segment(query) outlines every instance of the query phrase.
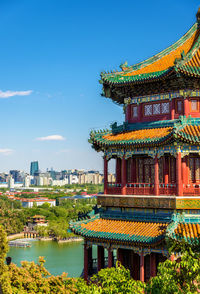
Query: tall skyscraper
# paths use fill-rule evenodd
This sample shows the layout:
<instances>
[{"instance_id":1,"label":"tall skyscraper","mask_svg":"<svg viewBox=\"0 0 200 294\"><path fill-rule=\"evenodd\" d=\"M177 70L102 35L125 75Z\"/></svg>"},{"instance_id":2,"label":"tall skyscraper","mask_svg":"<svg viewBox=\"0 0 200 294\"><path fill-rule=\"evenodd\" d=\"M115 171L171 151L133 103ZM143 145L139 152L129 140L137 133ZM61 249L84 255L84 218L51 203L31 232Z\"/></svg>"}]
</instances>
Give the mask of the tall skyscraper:
<instances>
[{"instance_id":1,"label":"tall skyscraper","mask_svg":"<svg viewBox=\"0 0 200 294\"><path fill-rule=\"evenodd\" d=\"M39 166L38 161L33 161L32 163L31 161L30 171L30 175L35 176L33 175L37 172L39 172Z\"/></svg>"}]
</instances>

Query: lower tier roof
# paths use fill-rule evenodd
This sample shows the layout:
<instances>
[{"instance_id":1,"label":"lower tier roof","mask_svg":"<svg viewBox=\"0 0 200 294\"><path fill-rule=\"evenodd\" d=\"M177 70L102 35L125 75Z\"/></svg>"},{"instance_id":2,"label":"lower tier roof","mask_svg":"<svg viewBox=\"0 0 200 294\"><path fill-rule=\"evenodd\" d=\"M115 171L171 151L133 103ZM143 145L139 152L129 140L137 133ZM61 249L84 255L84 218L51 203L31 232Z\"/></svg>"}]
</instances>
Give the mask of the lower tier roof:
<instances>
[{"instance_id":1,"label":"lower tier roof","mask_svg":"<svg viewBox=\"0 0 200 294\"><path fill-rule=\"evenodd\" d=\"M98 215L88 220L81 221L70 224L71 229L74 233L82 236L86 238L98 239L102 241L109 242L127 242L131 243L135 245L155 245L165 240L166 237L177 240L182 240L183 238L186 242L191 243L194 241L199 240L200 234L200 227L199 220L194 221L188 222L188 219L183 220L181 215L174 214L170 223L153 222L141 221L133 221L110 219L106 219L102 218Z\"/></svg>"},{"instance_id":2,"label":"lower tier roof","mask_svg":"<svg viewBox=\"0 0 200 294\"><path fill-rule=\"evenodd\" d=\"M98 150L102 148L108 147L127 146L137 147L152 146L158 146L162 145L179 140L179 141L195 145L200 145L200 119L195 119L182 117L178 120L170 121L163 121L151 123L140 123L130 124L123 130L117 132L113 129L109 131L105 131L91 132L89 142L92 143L93 147ZM117 128L120 130L120 127Z\"/></svg>"},{"instance_id":3,"label":"lower tier roof","mask_svg":"<svg viewBox=\"0 0 200 294\"><path fill-rule=\"evenodd\" d=\"M167 227L167 223L139 222L134 221L116 220L106 219L95 217L95 218L82 222L78 222L72 226L72 231L77 234L81 235L85 237L96 238L107 240L112 240L124 242L130 242L148 244L157 243L164 239L165 232Z\"/></svg>"},{"instance_id":4,"label":"lower tier roof","mask_svg":"<svg viewBox=\"0 0 200 294\"><path fill-rule=\"evenodd\" d=\"M180 223L174 231L173 236L176 239L183 239L188 242L190 243L195 240L200 238L200 224L198 223Z\"/></svg>"}]
</instances>

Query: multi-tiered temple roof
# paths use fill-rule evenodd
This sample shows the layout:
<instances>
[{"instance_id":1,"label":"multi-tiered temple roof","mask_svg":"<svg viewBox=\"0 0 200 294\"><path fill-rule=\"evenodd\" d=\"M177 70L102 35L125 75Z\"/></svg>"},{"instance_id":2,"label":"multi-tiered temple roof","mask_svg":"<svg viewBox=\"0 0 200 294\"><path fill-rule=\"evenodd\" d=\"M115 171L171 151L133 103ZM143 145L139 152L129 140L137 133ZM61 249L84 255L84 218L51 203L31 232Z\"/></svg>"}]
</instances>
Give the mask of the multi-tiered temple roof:
<instances>
[{"instance_id":1,"label":"multi-tiered temple roof","mask_svg":"<svg viewBox=\"0 0 200 294\"><path fill-rule=\"evenodd\" d=\"M102 268L103 264L104 248L108 249L108 265L113 266L113 258L112 251L117 250L117 258L132 271L132 276L138 280L137 272L140 266L140 280L148 279L148 268L151 268L151 276L155 275L158 262L163 260L160 255L168 255L166 244L166 239L184 240L189 243L199 242L200 232L200 9L197 14L197 21L185 35L172 45L158 54L144 61L132 66L125 63L121 66L121 71L102 73L100 81L103 85L103 96L110 98L115 102L124 106L125 121L122 125L112 124L110 130L91 131L89 141L96 151L102 151L104 158L104 194L96 196L99 207L99 213L94 218L79 222L71 223L71 230L85 238L85 263L84 267L85 279L88 274L88 264L91 264L91 245L95 243L98 247L98 270ZM111 158L116 162L116 182L111 182L108 178L108 163ZM138 265L138 255L141 260Z\"/></svg>"},{"instance_id":2,"label":"multi-tiered temple roof","mask_svg":"<svg viewBox=\"0 0 200 294\"><path fill-rule=\"evenodd\" d=\"M115 71L107 73L103 72L101 75L101 82L103 85L103 95L114 100L118 103L123 104L126 96L126 92L121 92L121 87L132 85L136 88L131 90L136 97L138 92L143 93L142 89L136 86L138 84L145 84L153 82L156 91L155 82L165 81L177 78L179 81L178 86L170 82L170 86L176 89L181 85L184 86L181 77L196 78L200 78L200 41L199 14L197 14L197 21L186 34L171 46L150 58L135 65L128 66L127 62L121 65L121 71ZM165 89L167 90L167 85L165 85Z\"/></svg>"}]
</instances>

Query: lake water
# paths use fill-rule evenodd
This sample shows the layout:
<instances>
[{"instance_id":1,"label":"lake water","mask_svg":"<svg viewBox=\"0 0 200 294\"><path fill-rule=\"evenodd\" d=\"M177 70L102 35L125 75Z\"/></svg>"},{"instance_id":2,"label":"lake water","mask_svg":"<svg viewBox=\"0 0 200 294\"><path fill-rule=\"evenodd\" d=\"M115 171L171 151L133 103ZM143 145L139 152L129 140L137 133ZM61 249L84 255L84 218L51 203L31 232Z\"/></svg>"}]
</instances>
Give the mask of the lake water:
<instances>
[{"instance_id":1,"label":"lake water","mask_svg":"<svg viewBox=\"0 0 200 294\"><path fill-rule=\"evenodd\" d=\"M35 241L34 239L30 239L31 247L22 248L14 247L9 248L8 256L12 256L12 262L20 266L20 262L24 260L37 262L39 257L40 256L44 256L45 260L46 260L45 265L46 269L53 275L59 275L63 272L67 272L69 277L78 277L81 275L83 268L83 242L59 243L52 241Z\"/></svg>"}]
</instances>

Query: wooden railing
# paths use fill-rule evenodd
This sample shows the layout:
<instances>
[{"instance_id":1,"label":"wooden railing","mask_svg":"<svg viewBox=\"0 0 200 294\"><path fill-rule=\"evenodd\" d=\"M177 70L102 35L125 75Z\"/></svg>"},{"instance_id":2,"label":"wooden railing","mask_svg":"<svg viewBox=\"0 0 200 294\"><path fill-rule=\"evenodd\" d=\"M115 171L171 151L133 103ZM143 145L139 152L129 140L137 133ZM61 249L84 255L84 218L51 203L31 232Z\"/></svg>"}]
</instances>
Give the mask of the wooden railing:
<instances>
[{"instance_id":1,"label":"wooden railing","mask_svg":"<svg viewBox=\"0 0 200 294\"><path fill-rule=\"evenodd\" d=\"M121 183L114 183L110 182L108 183L107 194L111 194L114 195L112 194L120 195L121 193Z\"/></svg>"},{"instance_id":2,"label":"wooden railing","mask_svg":"<svg viewBox=\"0 0 200 294\"><path fill-rule=\"evenodd\" d=\"M200 184L198 183L199 184L195 183L191 183L191 184L184 185L183 188L183 195L186 196L200 196Z\"/></svg>"},{"instance_id":3,"label":"wooden railing","mask_svg":"<svg viewBox=\"0 0 200 294\"><path fill-rule=\"evenodd\" d=\"M150 183L127 183L126 186L126 195L154 195L154 184ZM176 195L176 184L161 184L163 183L159 184L159 194L162 195ZM117 195L121 195L121 183L108 183L107 194L111 194L112 195L116 194ZM196 195L198 194L194 194L194 193L199 193L197 191L195 192L194 191L192 195ZM191 190L191 188L189 193L192 193ZM200 191L200 187L199 189L198 191ZM194 190L193 188L192 192Z\"/></svg>"},{"instance_id":4,"label":"wooden railing","mask_svg":"<svg viewBox=\"0 0 200 294\"><path fill-rule=\"evenodd\" d=\"M162 195L176 195L176 184L159 184L159 194Z\"/></svg>"},{"instance_id":5,"label":"wooden railing","mask_svg":"<svg viewBox=\"0 0 200 294\"><path fill-rule=\"evenodd\" d=\"M128 183L126 186L126 194L129 195L153 195L154 193L154 185L150 183Z\"/></svg>"}]
</instances>

